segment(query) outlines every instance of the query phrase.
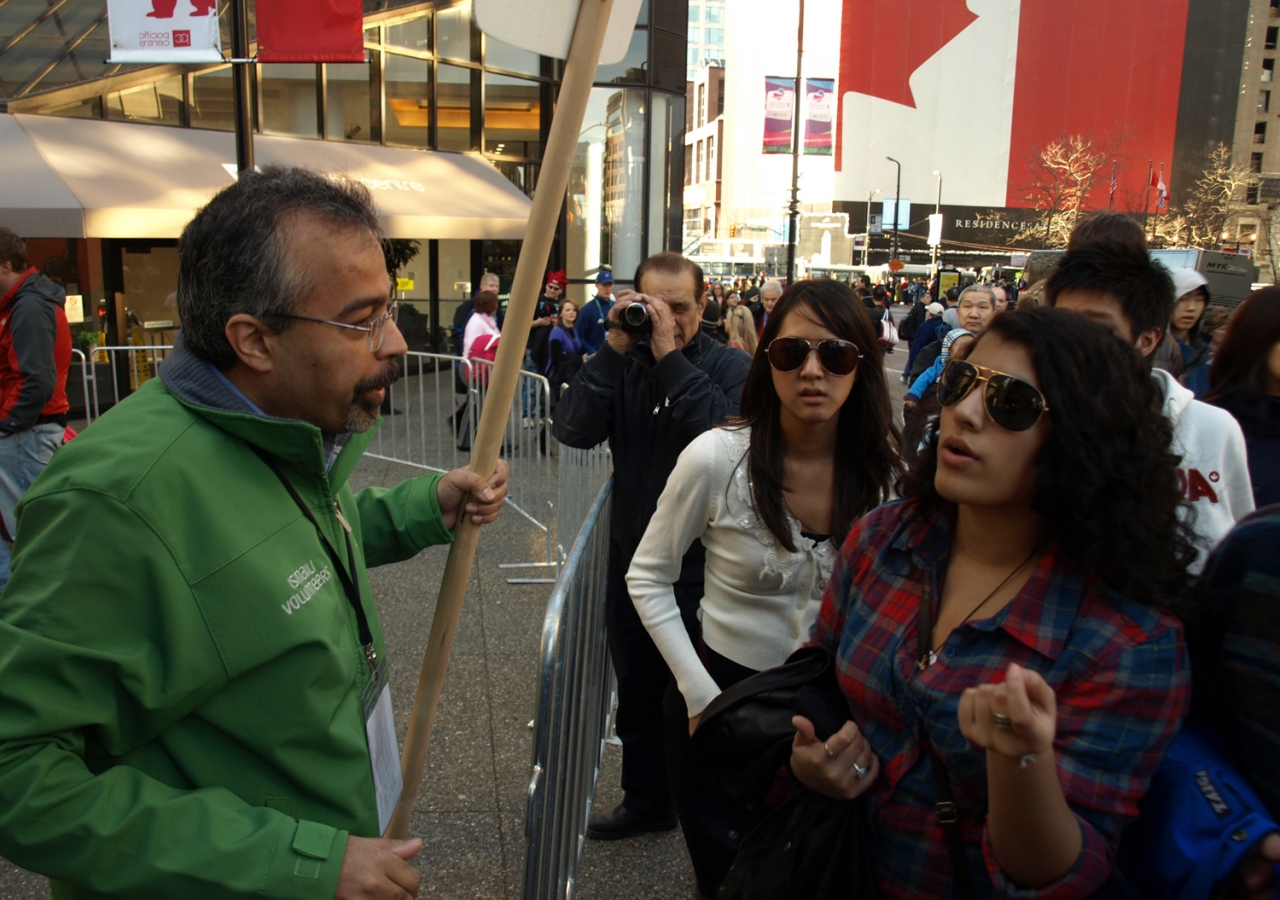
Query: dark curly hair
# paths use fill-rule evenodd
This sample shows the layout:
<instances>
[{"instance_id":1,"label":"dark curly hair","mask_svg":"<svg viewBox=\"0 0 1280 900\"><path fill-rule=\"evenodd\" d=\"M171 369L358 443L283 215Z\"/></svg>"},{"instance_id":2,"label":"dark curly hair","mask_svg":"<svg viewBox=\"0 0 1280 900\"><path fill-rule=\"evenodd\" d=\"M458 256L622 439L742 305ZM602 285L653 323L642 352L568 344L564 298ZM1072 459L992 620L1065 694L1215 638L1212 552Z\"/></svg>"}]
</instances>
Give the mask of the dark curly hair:
<instances>
[{"instance_id":1,"label":"dark curly hair","mask_svg":"<svg viewBox=\"0 0 1280 900\"><path fill-rule=\"evenodd\" d=\"M973 347L991 334L1028 348L1050 412L1051 428L1036 463L1035 495L1032 504L1058 546L1058 560L1082 577L1095 579L1123 597L1173 609L1185 617L1190 585L1189 566L1196 557L1193 531L1180 517L1181 499L1172 427L1160 410L1160 392L1134 350L1104 327L1076 313L1036 307L997 317ZM937 463L937 434L896 488L903 497L915 499L913 515L936 515L947 505L933 484Z\"/></svg>"},{"instance_id":2,"label":"dark curly hair","mask_svg":"<svg viewBox=\"0 0 1280 900\"><path fill-rule=\"evenodd\" d=\"M773 385L772 370L765 349L777 335L789 312L803 306L813 318L841 339L855 343L862 355L856 371L856 381L840 412L837 433L835 480L836 503L831 525L831 540L839 547L855 520L888 498L890 488L901 469L901 438L894 421L875 331L869 313L848 286L831 279L801 280L786 290L771 313L743 387L740 404L741 417L731 421L730 426L751 425L748 472L751 481L753 505L758 516L787 551L796 551L787 518L784 490L784 452L779 399Z\"/></svg>"}]
</instances>

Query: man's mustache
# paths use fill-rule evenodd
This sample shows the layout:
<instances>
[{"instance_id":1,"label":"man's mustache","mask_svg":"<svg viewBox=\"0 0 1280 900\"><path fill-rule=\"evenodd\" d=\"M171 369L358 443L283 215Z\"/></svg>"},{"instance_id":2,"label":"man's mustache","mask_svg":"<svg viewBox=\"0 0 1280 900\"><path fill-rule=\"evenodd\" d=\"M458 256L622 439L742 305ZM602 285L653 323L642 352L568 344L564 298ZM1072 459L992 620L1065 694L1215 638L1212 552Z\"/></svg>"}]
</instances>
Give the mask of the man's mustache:
<instances>
[{"instance_id":1,"label":"man's mustache","mask_svg":"<svg viewBox=\"0 0 1280 900\"><path fill-rule=\"evenodd\" d=\"M355 388L354 395L357 399L367 392L378 389L387 388L398 380L402 376L399 367L396 363L391 362L376 376L359 382Z\"/></svg>"}]
</instances>

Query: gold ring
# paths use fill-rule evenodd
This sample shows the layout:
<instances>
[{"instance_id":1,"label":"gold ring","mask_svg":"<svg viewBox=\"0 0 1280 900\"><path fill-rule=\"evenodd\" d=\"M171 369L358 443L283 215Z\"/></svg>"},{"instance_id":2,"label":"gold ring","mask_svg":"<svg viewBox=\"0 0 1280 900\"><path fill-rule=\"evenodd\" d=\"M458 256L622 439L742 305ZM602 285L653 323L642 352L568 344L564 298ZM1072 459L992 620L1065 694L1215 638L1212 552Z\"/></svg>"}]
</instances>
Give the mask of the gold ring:
<instances>
[{"instance_id":1,"label":"gold ring","mask_svg":"<svg viewBox=\"0 0 1280 900\"><path fill-rule=\"evenodd\" d=\"M1008 715L992 712L992 718L995 728L1008 730L1012 729L1012 723L1011 719Z\"/></svg>"}]
</instances>

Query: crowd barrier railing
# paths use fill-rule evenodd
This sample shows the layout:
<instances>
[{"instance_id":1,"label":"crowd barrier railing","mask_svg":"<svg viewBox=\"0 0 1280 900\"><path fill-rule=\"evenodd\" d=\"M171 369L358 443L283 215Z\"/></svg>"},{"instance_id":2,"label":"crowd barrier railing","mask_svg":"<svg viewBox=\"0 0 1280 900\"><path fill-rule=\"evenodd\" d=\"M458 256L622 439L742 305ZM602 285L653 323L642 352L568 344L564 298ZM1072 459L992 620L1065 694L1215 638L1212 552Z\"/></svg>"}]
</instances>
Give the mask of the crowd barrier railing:
<instances>
[{"instance_id":1,"label":"crowd barrier railing","mask_svg":"<svg viewBox=\"0 0 1280 900\"><path fill-rule=\"evenodd\" d=\"M558 444L558 485L555 516L557 551L561 560L565 559L571 544L578 534L587 518L599 490L612 473L612 456L607 442L590 449L579 449Z\"/></svg>"},{"instance_id":2,"label":"crowd barrier railing","mask_svg":"<svg viewBox=\"0 0 1280 900\"><path fill-rule=\"evenodd\" d=\"M157 374L159 365L172 349L172 345L152 345L148 346L98 346L83 354L78 350L73 351L72 366L80 369L79 382L81 386L80 397L67 396L72 406L78 406L77 399L83 402L86 423L91 423L99 417L104 409L114 405ZM75 381L69 372L69 380Z\"/></svg>"},{"instance_id":3,"label":"crowd barrier railing","mask_svg":"<svg viewBox=\"0 0 1280 900\"><path fill-rule=\"evenodd\" d=\"M571 899L608 731L613 692L613 675L606 642L604 597L609 547L609 516L612 482L609 478L596 495L577 534L547 607L541 643L541 659L533 748L533 763L526 814L526 849L523 900L566 900Z\"/></svg>"}]
</instances>

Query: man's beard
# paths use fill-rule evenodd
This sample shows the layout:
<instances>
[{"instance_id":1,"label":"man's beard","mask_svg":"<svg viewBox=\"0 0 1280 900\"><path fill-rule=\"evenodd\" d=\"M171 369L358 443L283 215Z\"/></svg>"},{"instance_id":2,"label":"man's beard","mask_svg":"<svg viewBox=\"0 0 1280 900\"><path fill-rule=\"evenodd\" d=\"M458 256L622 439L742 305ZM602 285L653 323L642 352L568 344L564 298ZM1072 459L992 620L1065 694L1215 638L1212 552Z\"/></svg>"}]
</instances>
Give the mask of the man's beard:
<instances>
[{"instance_id":1,"label":"man's beard","mask_svg":"<svg viewBox=\"0 0 1280 900\"><path fill-rule=\"evenodd\" d=\"M381 402L373 403L365 396L368 392L381 388L388 388L400 378L401 373L397 361L391 361L378 376L360 382L356 387L343 424L346 432L353 433L362 433L372 428L379 418Z\"/></svg>"}]
</instances>

